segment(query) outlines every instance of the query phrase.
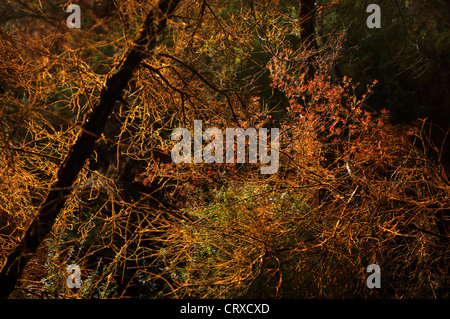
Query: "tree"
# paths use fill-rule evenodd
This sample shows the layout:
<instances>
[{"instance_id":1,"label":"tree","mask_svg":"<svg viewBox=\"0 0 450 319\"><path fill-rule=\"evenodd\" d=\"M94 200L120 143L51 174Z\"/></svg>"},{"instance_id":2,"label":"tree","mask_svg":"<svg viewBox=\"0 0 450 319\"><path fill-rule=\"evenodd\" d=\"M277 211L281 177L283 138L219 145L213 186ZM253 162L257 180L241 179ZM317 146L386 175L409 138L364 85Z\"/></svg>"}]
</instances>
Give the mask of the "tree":
<instances>
[{"instance_id":1,"label":"tree","mask_svg":"<svg viewBox=\"0 0 450 319\"><path fill-rule=\"evenodd\" d=\"M129 50L122 61L108 78L100 94L100 99L83 125L82 130L74 145L70 149L68 154L58 171L58 179L53 185L41 206L37 215L26 231L24 236L19 244L9 256L0 274L0 296L5 297L11 293L31 254L35 253L39 245L53 226L54 222L65 203L67 196L71 193L72 185L88 157L92 154L95 142L100 136L116 102L122 99L120 95L130 80L134 71L149 52L154 49L158 35L166 25L166 19L172 15L179 1L168 0L159 2L158 6L148 14L139 33L133 42L134 47Z\"/></svg>"}]
</instances>

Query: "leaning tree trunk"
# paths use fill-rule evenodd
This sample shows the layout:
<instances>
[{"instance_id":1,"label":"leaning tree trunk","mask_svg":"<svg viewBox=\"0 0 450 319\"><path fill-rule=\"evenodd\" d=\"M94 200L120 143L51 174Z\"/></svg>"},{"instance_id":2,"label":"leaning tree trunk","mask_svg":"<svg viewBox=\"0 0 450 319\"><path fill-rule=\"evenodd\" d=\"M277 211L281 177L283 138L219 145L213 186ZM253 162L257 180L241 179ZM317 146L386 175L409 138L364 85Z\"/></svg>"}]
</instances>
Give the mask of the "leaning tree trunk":
<instances>
[{"instance_id":1,"label":"leaning tree trunk","mask_svg":"<svg viewBox=\"0 0 450 319\"><path fill-rule=\"evenodd\" d=\"M36 252L39 245L50 231L56 218L65 204L66 200L72 191L71 187L85 162L93 152L95 143L103 131L107 120L117 100L121 99L122 92L132 77L133 73L138 67L141 61L154 49L158 35L165 27L168 19L172 14L181 0L160 0L158 4L147 16L139 32L134 41L134 45L126 54L123 60L113 71L108 78L100 94L100 99L83 125L82 130L76 141L70 149L58 172L56 181L52 186L46 198L40 207L38 213L28 228L19 244L9 256L0 273L0 298L5 298L12 292L28 261Z\"/></svg>"}]
</instances>

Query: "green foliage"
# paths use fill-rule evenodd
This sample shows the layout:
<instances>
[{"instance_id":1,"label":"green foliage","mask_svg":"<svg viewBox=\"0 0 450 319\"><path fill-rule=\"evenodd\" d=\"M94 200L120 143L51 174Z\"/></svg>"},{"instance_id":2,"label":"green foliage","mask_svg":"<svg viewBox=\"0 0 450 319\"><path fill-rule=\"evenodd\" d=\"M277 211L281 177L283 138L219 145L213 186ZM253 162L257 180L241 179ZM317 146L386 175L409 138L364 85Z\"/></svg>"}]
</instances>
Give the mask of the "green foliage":
<instances>
[{"instance_id":1,"label":"green foliage","mask_svg":"<svg viewBox=\"0 0 450 319\"><path fill-rule=\"evenodd\" d=\"M194 226L187 222L170 235L175 236L189 245L187 251L181 250L187 259L182 258L177 251L169 250L172 245L164 249L164 257L171 260L170 270L180 286L179 294L193 294L205 297L242 297L259 292L259 288L254 289L255 281L269 281L268 272L273 269L273 259L282 254L277 252L292 249L302 239L313 234L302 227L301 220L307 216L310 209L301 194L290 190L283 190L265 183L257 184L245 184L235 183L213 191L214 200L204 205L188 209L189 214L196 219ZM279 270L286 274L295 272L298 255ZM265 297L277 295L277 287L271 287L264 293ZM294 281L287 280L283 289L290 290L289 285L295 285Z\"/></svg>"},{"instance_id":2,"label":"green foliage","mask_svg":"<svg viewBox=\"0 0 450 319\"><path fill-rule=\"evenodd\" d=\"M419 117L424 118L428 117L447 128L450 121L450 112L441 105L450 105L450 96L447 90L441 89L450 85L450 67L448 22L446 18L450 12L450 5L444 1L429 2L420 0L410 1L371 1L379 4L381 9L381 29L370 29L366 27L366 20L369 14L365 10L368 2L347 0L332 6L324 11L324 34L334 34L342 30L346 30L346 38L340 56L339 63L342 73L365 85L376 79L380 82L376 94L369 98L368 103L377 109L387 108L391 113L394 122L408 123Z\"/></svg>"}]
</instances>

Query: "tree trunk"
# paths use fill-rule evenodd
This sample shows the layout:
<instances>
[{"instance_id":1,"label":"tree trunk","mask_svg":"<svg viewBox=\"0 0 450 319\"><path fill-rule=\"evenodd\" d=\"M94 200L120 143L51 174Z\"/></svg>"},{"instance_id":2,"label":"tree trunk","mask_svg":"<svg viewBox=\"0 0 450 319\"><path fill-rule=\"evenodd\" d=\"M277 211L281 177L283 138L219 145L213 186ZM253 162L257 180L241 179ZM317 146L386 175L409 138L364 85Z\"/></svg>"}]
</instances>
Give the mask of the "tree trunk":
<instances>
[{"instance_id":1,"label":"tree trunk","mask_svg":"<svg viewBox=\"0 0 450 319\"><path fill-rule=\"evenodd\" d=\"M60 212L72 190L72 185L87 159L92 154L95 143L103 131L107 120L112 111L116 101L120 99L122 92L132 77L134 72L138 67L140 63L155 47L158 34L165 28L168 19L172 14L181 0L160 0L158 4L147 16L139 32L134 41L134 45L127 53L122 61L109 76L100 94L100 100L82 127L82 131L63 162L59 169L56 181L53 185L44 201L41 205L38 213L26 231L24 236L19 244L9 256L0 273L0 298L5 298L12 292L28 261L36 252L39 245L50 231L56 218Z\"/></svg>"},{"instance_id":2,"label":"tree trunk","mask_svg":"<svg viewBox=\"0 0 450 319\"><path fill-rule=\"evenodd\" d=\"M309 66L308 75L310 79L314 77L314 60L320 49L320 46L317 39L315 24L318 17L317 6L321 6L319 0L301 0L299 8L299 19L300 37L308 54L311 53L307 58L307 62ZM342 74L338 65L335 63L330 70L333 78L334 83L339 84L342 79ZM318 32L320 37L321 35L322 31L320 26ZM320 15L318 19L323 19ZM319 24L324 22L322 20Z\"/></svg>"},{"instance_id":3,"label":"tree trunk","mask_svg":"<svg viewBox=\"0 0 450 319\"><path fill-rule=\"evenodd\" d=\"M312 50L316 51L318 47L316 40L315 25L316 15L315 0L301 0L299 7L299 24L301 41L303 42L307 50Z\"/></svg>"}]
</instances>

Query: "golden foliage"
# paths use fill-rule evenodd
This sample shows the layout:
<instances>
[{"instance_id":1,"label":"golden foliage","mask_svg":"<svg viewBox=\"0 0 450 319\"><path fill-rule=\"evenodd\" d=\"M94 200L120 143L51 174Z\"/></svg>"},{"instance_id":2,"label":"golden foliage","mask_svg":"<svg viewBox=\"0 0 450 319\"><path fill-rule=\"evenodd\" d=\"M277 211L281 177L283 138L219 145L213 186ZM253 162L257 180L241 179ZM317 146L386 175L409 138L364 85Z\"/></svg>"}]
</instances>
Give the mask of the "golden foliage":
<instances>
[{"instance_id":1,"label":"golden foliage","mask_svg":"<svg viewBox=\"0 0 450 319\"><path fill-rule=\"evenodd\" d=\"M327 72L337 58L340 38L331 42L319 52L305 52L304 46L295 44L299 34L296 8L281 1L183 1L166 34L160 37L155 57L146 59L125 92L95 150L73 187L72 194L40 252L38 262L47 277L30 280L16 292L22 298L29 292L41 297L70 298L137 297L326 297L433 297L445 288L448 270L448 234L444 234L448 222L440 219L449 207L449 182L443 167L429 154L440 150L427 139L425 122L406 127L389 125L387 114L376 114L365 107L366 96L358 97L350 78L335 84ZM53 1L48 1L54 10L42 11L37 0L27 10L36 11L36 17L18 18L0 27L0 76L5 93L0 95L0 266L17 243L42 202L70 145L74 142L112 66L119 61L153 1L118 1L110 14L100 18L88 7L85 28L74 31L65 28ZM172 144L169 133L177 126L191 127L194 119L204 119L208 125L219 127L281 127L280 172L266 178L258 174L257 165L172 165L169 154ZM384 290L371 292L365 285L365 269L371 263L380 264ZM66 287L66 267L73 262L82 268L83 288L74 291ZM305 57L316 55L314 78L307 78L309 63ZM353 165L349 174L346 163Z\"/></svg>"}]
</instances>

